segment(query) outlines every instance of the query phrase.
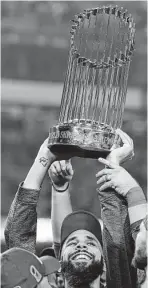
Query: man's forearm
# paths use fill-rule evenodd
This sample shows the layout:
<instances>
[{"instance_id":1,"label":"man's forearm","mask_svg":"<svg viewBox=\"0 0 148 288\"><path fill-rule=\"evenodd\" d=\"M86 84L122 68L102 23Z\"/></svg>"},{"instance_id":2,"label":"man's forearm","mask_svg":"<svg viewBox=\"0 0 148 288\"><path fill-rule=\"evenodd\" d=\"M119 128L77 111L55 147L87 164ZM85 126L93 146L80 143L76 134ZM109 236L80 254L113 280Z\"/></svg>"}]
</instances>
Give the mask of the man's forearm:
<instances>
[{"instance_id":1,"label":"man's forearm","mask_svg":"<svg viewBox=\"0 0 148 288\"><path fill-rule=\"evenodd\" d=\"M138 187L132 187L134 188L130 189L126 196L126 198L128 205L128 210L132 234L134 241L139 230L139 227L141 222L145 217L147 212L147 208L146 199L142 189L141 190L140 186L136 186Z\"/></svg>"},{"instance_id":2,"label":"man's forearm","mask_svg":"<svg viewBox=\"0 0 148 288\"><path fill-rule=\"evenodd\" d=\"M48 169L50 169L49 168L53 161L52 158L48 159L44 157L39 157L37 156L31 168L28 173L26 178L23 184L23 187L27 189L34 189L39 190L41 186Z\"/></svg>"},{"instance_id":3,"label":"man's forearm","mask_svg":"<svg viewBox=\"0 0 148 288\"><path fill-rule=\"evenodd\" d=\"M48 169L52 162L52 159L44 157L37 155L37 156L24 181L19 187L12 204L9 212L6 224L5 233L6 243L8 248L17 247L21 247L26 249L32 252L35 252L36 247L36 235L37 217L37 213L36 209L42 183L46 173Z\"/></svg>"},{"instance_id":4,"label":"man's forearm","mask_svg":"<svg viewBox=\"0 0 148 288\"><path fill-rule=\"evenodd\" d=\"M72 212L72 208L69 190L69 185L67 182L66 185L68 185L65 191L63 192L58 192L52 185L52 197L51 216L52 223L53 237L53 242L58 243L60 243L60 235L62 223L65 217ZM62 186L60 189L62 190ZM64 186L63 189L64 191Z\"/></svg>"},{"instance_id":5,"label":"man's forearm","mask_svg":"<svg viewBox=\"0 0 148 288\"><path fill-rule=\"evenodd\" d=\"M114 287L119 288L136 288L136 273L131 266L131 262L133 255L133 246L131 234L130 229L130 224L128 214L128 209L126 201L124 198L111 189L107 190L99 193L99 199L101 204L101 208L102 218L104 226L103 236L104 250L104 254L106 262L107 272L107 287L110 288Z\"/></svg>"},{"instance_id":6,"label":"man's forearm","mask_svg":"<svg viewBox=\"0 0 148 288\"><path fill-rule=\"evenodd\" d=\"M25 180L19 187L12 204L9 212L6 224L5 233L6 242L8 248L15 247L21 247L26 249L34 253L36 248L36 238L37 216L37 212L36 210L41 186L47 171L52 163L55 161L55 157L48 148L48 139L46 139L40 148L34 162L27 175Z\"/></svg>"},{"instance_id":7,"label":"man's forearm","mask_svg":"<svg viewBox=\"0 0 148 288\"><path fill-rule=\"evenodd\" d=\"M36 238L37 218L37 214L36 209L39 196L39 190L35 190L27 189L23 188L23 183L21 183L16 194L14 199L11 205L7 219L5 229L5 237L7 248L8 249L15 247L18 247L23 248L33 253L35 253L36 249Z\"/></svg>"}]
</instances>

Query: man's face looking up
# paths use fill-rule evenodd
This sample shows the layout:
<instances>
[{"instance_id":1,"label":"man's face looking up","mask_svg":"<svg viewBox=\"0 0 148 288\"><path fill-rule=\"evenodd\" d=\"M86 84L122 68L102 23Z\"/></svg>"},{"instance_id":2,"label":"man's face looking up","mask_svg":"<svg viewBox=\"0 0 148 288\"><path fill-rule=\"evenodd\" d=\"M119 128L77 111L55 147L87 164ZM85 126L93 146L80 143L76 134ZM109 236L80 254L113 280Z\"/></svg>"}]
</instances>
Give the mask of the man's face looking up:
<instances>
[{"instance_id":1,"label":"man's face looking up","mask_svg":"<svg viewBox=\"0 0 148 288\"><path fill-rule=\"evenodd\" d=\"M94 281L98 276L102 274L102 270L103 266L102 256L100 246L100 244L96 237L90 232L85 230L77 230L69 235L69 237L68 237L63 245L61 253L61 263L62 271L65 277L68 280L69 284L74 285L74 284L78 285L87 283ZM74 280L75 283L73 283L73 278Z\"/></svg>"}]
</instances>

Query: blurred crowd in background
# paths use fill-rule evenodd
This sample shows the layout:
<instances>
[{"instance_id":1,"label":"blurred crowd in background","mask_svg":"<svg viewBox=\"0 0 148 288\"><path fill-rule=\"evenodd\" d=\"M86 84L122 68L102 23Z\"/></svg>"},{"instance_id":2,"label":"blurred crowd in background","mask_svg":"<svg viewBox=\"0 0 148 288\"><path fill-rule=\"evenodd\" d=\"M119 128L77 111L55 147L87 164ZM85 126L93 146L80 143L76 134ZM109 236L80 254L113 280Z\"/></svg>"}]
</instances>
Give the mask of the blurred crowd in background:
<instances>
[{"instance_id":1,"label":"blurred crowd in background","mask_svg":"<svg viewBox=\"0 0 148 288\"><path fill-rule=\"evenodd\" d=\"M132 137L135 145L135 156L133 160L126 164L125 168L134 176L146 193L146 188L147 184L146 175L147 164L146 162L147 134L146 136L147 126L146 96L147 88L147 1L96 1L92 2L78 1L63 1L59 2L45 1L1 1L1 14L2 18L1 25L1 35L2 45L1 54L2 96L2 142L1 169L2 173L1 178L2 183L1 188L1 197L2 203L1 207L2 219L6 217L20 181L23 181L35 157L39 147L43 141L48 135L49 127L57 123L60 102L56 103L57 96L60 100L61 95L55 95L60 90L54 90L53 96L50 93L50 87L61 85L62 87L67 66L67 62L71 24L70 21L76 13L80 13L84 9L109 4L118 5L127 9L133 16L136 23L136 48L131 65L129 76L128 86L130 90L131 104L126 106L123 125L122 129ZM94 196L96 188L96 181L95 177L96 171L100 169L100 164L95 160L74 158L72 162L75 171L75 175L72 184L71 190L72 202L74 209L82 208L81 203L85 200L85 209L92 210L100 217L100 210L98 201ZM38 211L39 217L50 217L51 201L51 186L47 177L43 186L39 203ZM52 100L50 105L48 99L42 103L42 99L43 95L38 92L39 85L49 87L49 93L48 97ZM29 95L24 104L21 98L26 96L24 94L26 82L30 89L34 88L33 101ZM11 88L19 85L19 87L13 95L13 97L8 97L7 90L11 94ZM138 94L138 106L135 106L135 96ZM78 195L82 198L78 200ZM27 82L31 80L35 82Z\"/></svg>"}]
</instances>

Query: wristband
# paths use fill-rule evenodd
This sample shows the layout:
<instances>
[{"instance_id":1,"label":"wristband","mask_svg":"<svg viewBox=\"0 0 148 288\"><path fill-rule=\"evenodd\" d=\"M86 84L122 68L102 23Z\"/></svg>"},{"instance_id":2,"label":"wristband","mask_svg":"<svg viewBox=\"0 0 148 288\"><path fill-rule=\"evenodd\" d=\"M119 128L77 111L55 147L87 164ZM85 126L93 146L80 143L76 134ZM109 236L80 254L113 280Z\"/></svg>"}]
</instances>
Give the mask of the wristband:
<instances>
[{"instance_id":1,"label":"wristband","mask_svg":"<svg viewBox=\"0 0 148 288\"><path fill-rule=\"evenodd\" d=\"M65 188L61 190L62 189L57 189L57 186L56 188L53 182L52 183L53 188L58 192L62 192L61 193L66 191L69 187L69 182L67 183L66 188Z\"/></svg>"}]
</instances>

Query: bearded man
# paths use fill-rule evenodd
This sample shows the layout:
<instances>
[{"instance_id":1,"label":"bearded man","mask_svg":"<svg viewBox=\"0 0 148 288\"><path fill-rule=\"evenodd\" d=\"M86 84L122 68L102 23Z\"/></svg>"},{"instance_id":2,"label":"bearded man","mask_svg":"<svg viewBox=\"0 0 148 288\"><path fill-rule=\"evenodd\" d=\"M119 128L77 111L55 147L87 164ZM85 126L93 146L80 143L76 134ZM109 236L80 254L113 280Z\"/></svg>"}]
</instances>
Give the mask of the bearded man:
<instances>
[{"instance_id":1,"label":"bearded man","mask_svg":"<svg viewBox=\"0 0 148 288\"><path fill-rule=\"evenodd\" d=\"M96 285L97 287L96 281L98 282L100 277L100 287L117 288L122 287L139 287L136 283L136 270L131 266L134 250L134 243L132 236L137 226L143 218L145 214L145 198L142 190L135 180L130 175L116 175L120 187L123 182L123 185L121 191L127 193L127 199L122 195L118 195L115 184L109 181L111 177L106 177L106 168L96 174L96 177L99 178L100 184L108 181L100 187L98 195L100 199L103 224L103 253L106 266L106 284L103 280L103 275L99 269L100 274L95 275L97 280L90 281L89 286ZM73 170L70 162L61 161L59 162L54 162L49 169L49 174L52 184L52 219L53 237L55 252L62 264L64 260L61 253L59 253L60 246L60 242L64 250L65 248L62 243L62 234L60 238L61 230L65 225L63 227L62 223L68 214L73 215L69 192L69 183L72 179L73 175ZM108 158L116 166L118 165L130 156L133 151L133 142L127 134L120 130L118 133L122 139L123 145L122 147L112 150ZM65 266L62 265L63 270L63 275L68 287L70 286L67 276L75 279L70 268L66 274L65 271ZM81 275L81 284L85 286L85 280L86 274L84 271ZM79 226L76 226L77 233L79 234L81 230L84 230L83 225L79 231ZM101 163L107 165L109 162L103 158ZM71 262L67 260L67 267L71 266ZM111 175L113 169L110 169L107 176ZM81 257L81 249L79 251L78 257ZM72 286L77 285L74 279ZM135 209L138 213L133 217ZM70 225L77 219L73 218ZM79 276L79 264L77 272ZM120 165L119 169L123 169ZM102 186L107 184L107 187ZM78 220L77 225L80 224ZM88 261L90 265L93 264ZM105 160L107 163L103 163ZM76 245L74 242L72 245ZM89 225L87 229L89 230Z\"/></svg>"},{"instance_id":2,"label":"bearded man","mask_svg":"<svg viewBox=\"0 0 148 288\"><path fill-rule=\"evenodd\" d=\"M84 261L84 256L78 262L86 262L86 256L93 258L88 258L86 266L96 264L101 266L96 269L89 269L89 273L82 272L79 278L79 284L83 287L87 285L97 287L102 285L102 272L105 266L101 264L103 254L101 250L101 228L97 219L92 215L85 211L79 212L73 216L68 189L72 176L73 172L66 172L71 170L70 165L64 162L65 168L60 171L60 179L65 180L60 183L60 188L51 176L53 189L52 194L52 221L54 246L56 255L58 256L58 244L60 249L60 259L66 287L72 284L68 277L67 270L64 263L67 249L72 245L77 250L77 243L82 242L85 249L81 249L76 257L81 257L81 250L86 253ZM107 273L107 288L136 288L136 270L132 269L130 264L133 256L133 252L130 234L130 228L128 218L127 203L117 196L112 186L111 191L106 191L102 193L101 203L102 209L102 217L104 226L103 241L103 249ZM6 224L5 233L6 243L8 248L13 247L21 247L35 253L36 243L37 205L42 183L49 168L53 162L52 175L56 173L54 160L70 159L73 155L63 155L63 159L58 159L52 154L47 147L46 141L41 147L35 160L24 182L20 185L10 209ZM123 147L112 150L109 155L111 159L116 159L119 163L133 154L133 144L131 139L121 131L117 131L123 142ZM69 225L72 229L74 221L72 221L73 217L76 220L78 218L77 224L84 224L81 226L76 225L74 230L70 230L65 234L66 229L61 230L61 224L70 219ZM75 237L75 242L67 243L71 233L78 233ZM93 252L89 251L92 245L97 245ZM81 233L83 235L85 230L85 238L79 239ZM75 275L72 273L74 281L76 280ZM83 220L77 216L83 215ZM101 262L95 264L93 260ZM88 282L88 275L92 277ZM62 227L68 227L64 223ZM94 236L97 244L94 244ZM92 240L87 243L87 247L85 247L88 240ZM104 282L102 287L106 287ZM93 259L94 255L98 258ZM85 251L89 248L88 253ZM70 267L69 271L73 272ZM83 274L83 283L82 280L82 274ZM96 271L95 276L93 273ZM92 233L92 235L87 234Z\"/></svg>"},{"instance_id":3,"label":"bearded man","mask_svg":"<svg viewBox=\"0 0 148 288\"><path fill-rule=\"evenodd\" d=\"M101 230L101 226L97 218L92 214L86 211L77 211L70 214L64 219L61 230L61 241L60 258L61 268L65 281L65 288L81 287L85 287L100 288L100 276L102 275L104 262L103 260L102 239Z\"/></svg>"}]
</instances>

